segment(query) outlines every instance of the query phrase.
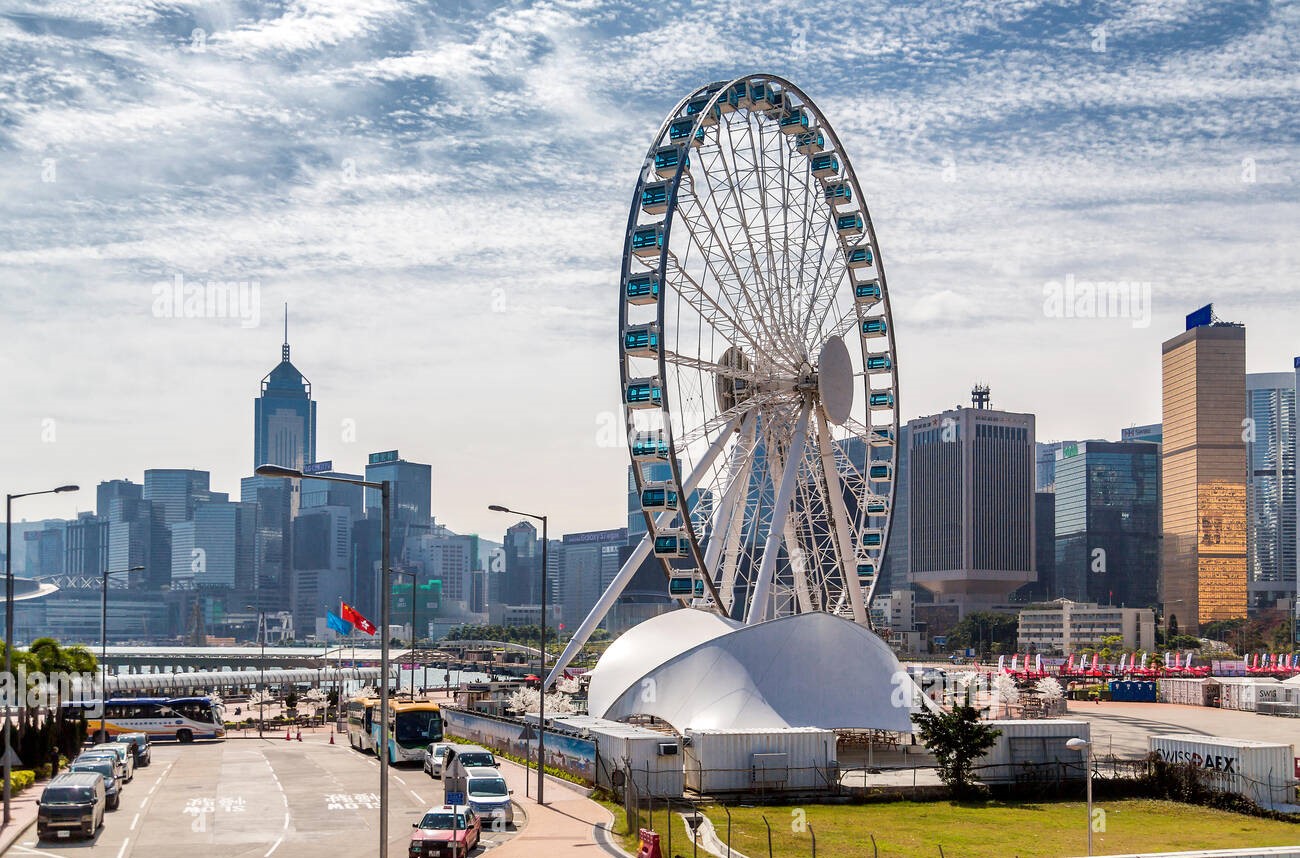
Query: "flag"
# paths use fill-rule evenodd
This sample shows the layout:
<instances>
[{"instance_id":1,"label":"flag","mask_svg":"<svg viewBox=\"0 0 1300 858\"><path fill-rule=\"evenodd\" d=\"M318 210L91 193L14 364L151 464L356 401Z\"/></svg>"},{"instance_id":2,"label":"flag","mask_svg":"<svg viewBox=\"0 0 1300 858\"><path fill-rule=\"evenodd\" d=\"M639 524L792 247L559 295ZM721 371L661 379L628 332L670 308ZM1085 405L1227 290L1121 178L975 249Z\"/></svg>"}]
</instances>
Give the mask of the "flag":
<instances>
[{"instance_id":1,"label":"flag","mask_svg":"<svg viewBox=\"0 0 1300 858\"><path fill-rule=\"evenodd\" d=\"M341 616L343 620L353 625L358 629L368 635L374 636L376 628L372 623L356 610L344 602L341 605Z\"/></svg>"},{"instance_id":2,"label":"flag","mask_svg":"<svg viewBox=\"0 0 1300 858\"><path fill-rule=\"evenodd\" d=\"M347 635L352 631L353 625L332 612L327 610L327 627L342 635Z\"/></svg>"}]
</instances>

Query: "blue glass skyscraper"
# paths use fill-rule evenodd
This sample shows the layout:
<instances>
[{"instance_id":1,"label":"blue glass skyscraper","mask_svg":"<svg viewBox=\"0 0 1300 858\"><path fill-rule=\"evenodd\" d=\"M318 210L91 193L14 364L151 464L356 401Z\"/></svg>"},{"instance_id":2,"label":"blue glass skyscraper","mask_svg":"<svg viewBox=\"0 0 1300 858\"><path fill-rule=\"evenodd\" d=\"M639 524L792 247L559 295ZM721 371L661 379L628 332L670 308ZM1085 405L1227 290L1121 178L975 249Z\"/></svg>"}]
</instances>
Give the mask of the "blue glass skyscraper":
<instances>
[{"instance_id":1,"label":"blue glass skyscraper","mask_svg":"<svg viewBox=\"0 0 1300 858\"><path fill-rule=\"evenodd\" d=\"M311 384L290 361L290 347L287 341L287 314L286 310L285 339L283 344L281 362L262 380L260 396L255 400L255 433L254 468L262 464L273 464L300 469L316 460L316 403L311 399Z\"/></svg>"}]
</instances>

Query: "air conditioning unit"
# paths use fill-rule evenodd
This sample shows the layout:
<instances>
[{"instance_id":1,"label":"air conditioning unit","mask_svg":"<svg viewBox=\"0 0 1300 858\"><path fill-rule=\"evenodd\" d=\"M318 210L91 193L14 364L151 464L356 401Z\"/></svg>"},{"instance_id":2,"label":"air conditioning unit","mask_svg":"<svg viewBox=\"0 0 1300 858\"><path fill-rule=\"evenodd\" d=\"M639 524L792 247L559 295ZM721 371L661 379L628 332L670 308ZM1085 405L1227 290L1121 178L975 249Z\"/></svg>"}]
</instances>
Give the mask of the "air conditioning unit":
<instances>
[{"instance_id":1,"label":"air conditioning unit","mask_svg":"<svg viewBox=\"0 0 1300 858\"><path fill-rule=\"evenodd\" d=\"M679 754L679 747L677 743L659 743L658 748L658 755L663 756L674 756Z\"/></svg>"}]
</instances>

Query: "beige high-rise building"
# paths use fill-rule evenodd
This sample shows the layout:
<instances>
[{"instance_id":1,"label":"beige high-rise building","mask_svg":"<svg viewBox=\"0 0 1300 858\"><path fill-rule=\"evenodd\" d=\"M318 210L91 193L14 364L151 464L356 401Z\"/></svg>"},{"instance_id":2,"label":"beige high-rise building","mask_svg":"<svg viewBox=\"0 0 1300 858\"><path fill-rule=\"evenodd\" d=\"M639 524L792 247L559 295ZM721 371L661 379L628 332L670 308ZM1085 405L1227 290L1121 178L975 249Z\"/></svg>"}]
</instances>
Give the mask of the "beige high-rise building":
<instances>
[{"instance_id":1,"label":"beige high-rise building","mask_svg":"<svg viewBox=\"0 0 1300 858\"><path fill-rule=\"evenodd\" d=\"M1211 320L1209 307L1188 317L1189 330L1163 343L1162 556L1161 600L1166 618L1176 617L1181 632L1194 632L1206 622L1247 616L1247 528L1245 415L1245 327Z\"/></svg>"}]
</instances>

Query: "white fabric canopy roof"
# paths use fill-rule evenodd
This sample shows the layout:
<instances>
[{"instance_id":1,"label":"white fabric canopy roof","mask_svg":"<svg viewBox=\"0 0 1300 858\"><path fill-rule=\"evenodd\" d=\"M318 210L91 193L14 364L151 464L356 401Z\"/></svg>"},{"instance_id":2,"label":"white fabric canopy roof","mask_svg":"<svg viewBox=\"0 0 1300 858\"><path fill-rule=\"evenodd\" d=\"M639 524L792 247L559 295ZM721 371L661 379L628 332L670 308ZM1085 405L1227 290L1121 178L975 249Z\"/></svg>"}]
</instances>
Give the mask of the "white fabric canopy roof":
<instances>
[{"instance_id":1,"label":"white fabric canopy roof","mask_svg":"<svg viewBox=\"0 0 1300 858\"><path fill-rule=\"evenodd\" d=\"M795 615L749 626L698 610L684 609L663 614L634 627L611 646L592 673L588 703L589 713L616 721L643 714L661 718L680 732L690 729L774 729L797 727L876 729L912 732L909 706L894 706L901 698L910 704L914 686L887 645L870 631L848 620L820 612ZM895 695L896 683L905 684L905 693Z\"/></svg>"}]
</instances>

